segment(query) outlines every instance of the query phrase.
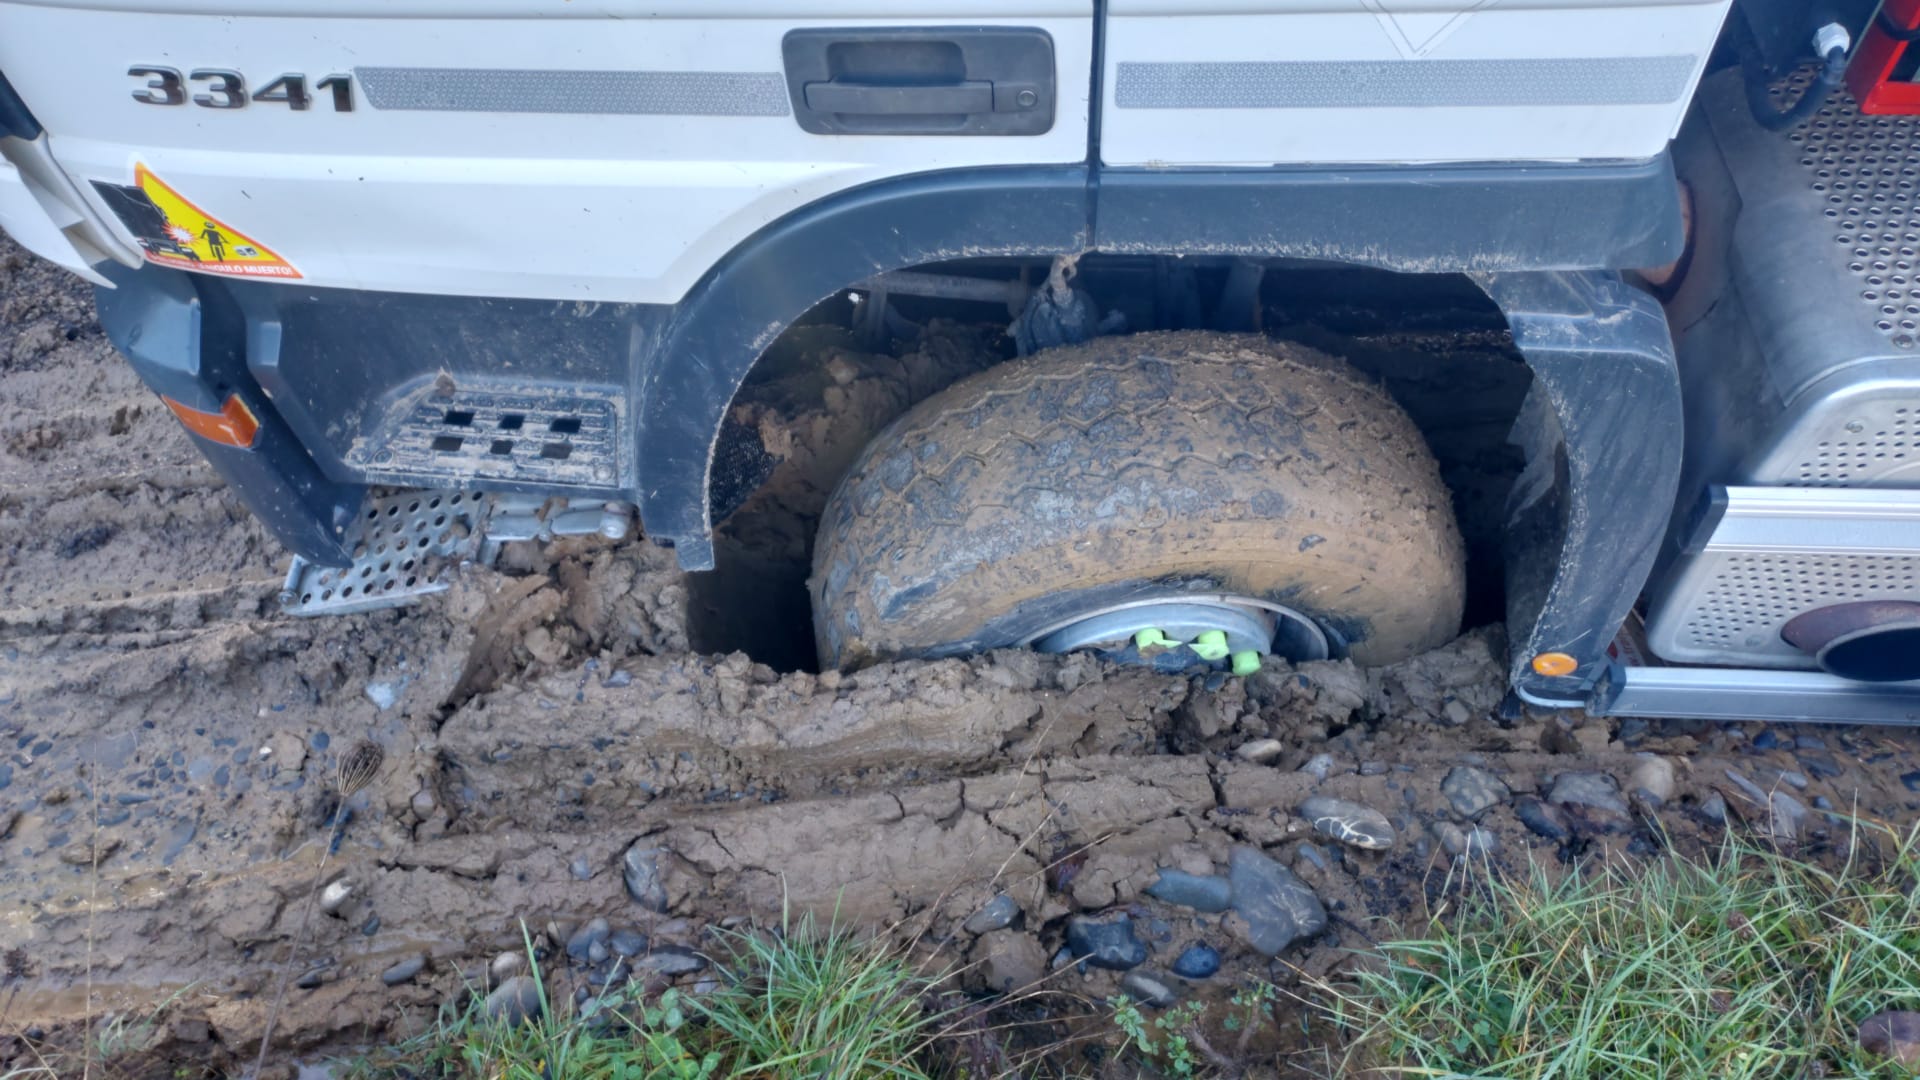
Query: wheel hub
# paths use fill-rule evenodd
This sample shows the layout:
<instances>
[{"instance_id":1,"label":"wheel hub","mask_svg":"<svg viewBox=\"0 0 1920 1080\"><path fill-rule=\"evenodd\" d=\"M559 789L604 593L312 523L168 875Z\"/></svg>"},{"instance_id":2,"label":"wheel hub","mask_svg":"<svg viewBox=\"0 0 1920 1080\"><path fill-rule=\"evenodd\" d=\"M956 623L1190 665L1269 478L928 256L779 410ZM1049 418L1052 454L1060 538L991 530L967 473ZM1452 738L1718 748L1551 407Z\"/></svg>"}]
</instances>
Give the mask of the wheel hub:
<instances>
[{"instance_id":1,"label":"wheel hub","mask_svg":"<svg viewBox=\"0 0 1920 1080\"><path fill-rule=\"evenodd\" d=\"M1330 657L1328 636L1311 619L1280 605L1225 594L1135 601L1084 613L1036 635L1027 643L1039 652L1062 653L1085 649L1126 650L1130 644L1137 654L1184 647L1206 662L1228 661L1234 673L1244 675L1258 670L1261 656L1279 655L1296 662Z\"/></svg>"}]
</instances>

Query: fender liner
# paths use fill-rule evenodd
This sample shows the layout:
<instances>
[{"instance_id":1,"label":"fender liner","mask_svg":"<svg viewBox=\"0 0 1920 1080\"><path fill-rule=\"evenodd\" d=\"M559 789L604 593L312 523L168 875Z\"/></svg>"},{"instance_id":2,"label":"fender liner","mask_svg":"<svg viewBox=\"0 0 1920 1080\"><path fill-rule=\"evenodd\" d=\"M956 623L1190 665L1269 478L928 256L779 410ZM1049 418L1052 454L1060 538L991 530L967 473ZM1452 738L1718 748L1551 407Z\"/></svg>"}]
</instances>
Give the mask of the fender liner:
<instances>
[{"instance_id":1,"label":"fender liner","mask_svg":"<svg viewBox=\"0 0 1920 1080\"><path fill-rule=\"evenodd\" d=\"M648 535L672 541L681 566L694 571L713 568L709 475L724 419L736 392L769 343L813 305L877 273L930 262L978 257L1075 254L1092 246L1088 169L1076 166L968 170L918 175L858 188L810 205L762 229L727 255L680 303L640 373L638 459L640 512Z\"/></svg>"},{"instance_id":2,"label":"fender liner","mask_svg":"<svg viewBox=\"0 0 1920 1080\"><path fill-rule=\"evenodd\" d=\"M1516 346L1534 373L1534 387L1515 425L1514 441L1526 450L1527 465L1510 498L1505 533L1511 685L1524 701L1547 707L1582 707L1609 667L1609 646L1640 595L1666 534L1676 496L1684 448L1680 381L1665 314L1656 299L1607 272L1533 272L1472 275L1505 314ZM1533 671L1531 659L1544 652L1566 653L1578 664L1572 673L1554 678Z\"/></svg>"}]
</instances>

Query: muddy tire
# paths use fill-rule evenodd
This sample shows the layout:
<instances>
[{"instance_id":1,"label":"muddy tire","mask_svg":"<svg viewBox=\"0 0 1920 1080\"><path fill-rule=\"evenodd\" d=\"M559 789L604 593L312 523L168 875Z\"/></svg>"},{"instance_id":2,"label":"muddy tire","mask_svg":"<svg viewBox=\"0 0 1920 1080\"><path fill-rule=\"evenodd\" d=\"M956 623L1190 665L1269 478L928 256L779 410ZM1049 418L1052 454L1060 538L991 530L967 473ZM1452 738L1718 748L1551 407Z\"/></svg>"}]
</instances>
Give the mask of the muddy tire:
<instances>
[{"instance_id":1,"label":"muddy tire","mask_svg":"<svg viewBox=\"0 0 1920 1080\"><path fill-rule=\"evenodd\" d=\"M1183 332L1106 338L1002 364L922 402L881 433L856 461L825 508L809 582L822 665L849 669L881 659L952 655L1018 644L1078 613L1116 602L1205 589L1272 601L1316 618L1362 664L1390 663L1442 644L1458 631L1464 603L1463 549L1446 488L1419 431L1382 389L1336 359L1252 336Z\"/></svg>"}]
</instances>

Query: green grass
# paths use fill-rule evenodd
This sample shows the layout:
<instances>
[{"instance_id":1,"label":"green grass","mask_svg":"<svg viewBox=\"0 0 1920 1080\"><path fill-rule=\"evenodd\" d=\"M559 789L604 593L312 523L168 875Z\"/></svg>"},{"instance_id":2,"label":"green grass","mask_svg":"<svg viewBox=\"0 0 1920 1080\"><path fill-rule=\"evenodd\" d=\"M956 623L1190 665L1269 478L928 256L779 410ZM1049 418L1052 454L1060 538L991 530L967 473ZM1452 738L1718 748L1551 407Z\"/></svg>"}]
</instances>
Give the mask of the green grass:
<instances>
[{"instance_id":1,"label":"green grass","mask_svg":"<svg viewBox=\"0 0 1920 1080\"><path fill-rule=\"evenodd\" d=\"M1426 938L1388 942L1348 985L1322 988L1332 999L1323 1004L1354 1041L1349 1066L1415 1076L1528 1078L1690 1078L1911 1077L1910 1073L1857 1048L1858 1022L1885 1008L1920 1009L1920 824L1902 834L1862 822L1859 846L1879 848L1830 871L1731 838L1715 859L1691 863L1677 858L1570 874L1555 883L1542 872L1477 888L1452 917L1434 922Z\"/></svg>"},{"instance_id":2,"label":"green grass","mask_svg":"<svg viewBox=\"0 0 1920 1080\"><path fill-rule=\"evenodd\" d=\"M697 997L671 988L656 998L643 1000L636 988L593 1000L578 1014L554 1004L571 999L550 987L534 965L545 1006L539 1019L516 1027L490 1021L477 999L462 1010L444 1010L432 1031L348 1064L345 1076L361 1080L440 1078L470 1080L706 1080L710 1078L932 1080L924 1064L941 1017L925 1007L933 981L883 945L834 927L821 931L805 918L778 936L735 935L733 953L719 969L720 987Z\"/></svg>"}]
</instances>

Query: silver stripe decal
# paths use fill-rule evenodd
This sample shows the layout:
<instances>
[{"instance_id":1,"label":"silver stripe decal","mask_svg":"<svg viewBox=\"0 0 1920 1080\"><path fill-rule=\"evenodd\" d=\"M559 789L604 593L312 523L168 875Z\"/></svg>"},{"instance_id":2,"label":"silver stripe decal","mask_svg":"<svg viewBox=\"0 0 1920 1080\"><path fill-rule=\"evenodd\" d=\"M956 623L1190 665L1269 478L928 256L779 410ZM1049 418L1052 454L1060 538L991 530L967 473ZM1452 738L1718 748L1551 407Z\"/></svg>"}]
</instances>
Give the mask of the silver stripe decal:
<instances>
[{"instance_id":1,"label":"silver stripe decal","mask_svg":"<svg viewBox=\"0 0 1920 1080\"><path fill-rule=\"evenodd\" d=\"M356 67L354 71L369 104L375 109L388 110L613 115L789 116L786 78L779 73L480 69L456 68Z\"/></svg>"},{"instance_id":2,"label":"silver stripe decal","mask_svg":"<svg viewBox=\"0 0 1920 1080\"><path fill-rule=\"evenodd\" d=\"M1137 109L1550 106L1666 104L1681 100L1698 60L1695 56L1501 60L1496 59L1387 61L1119 62L1115 93L1118 107Z\"/></svg>"}]
</instances>

